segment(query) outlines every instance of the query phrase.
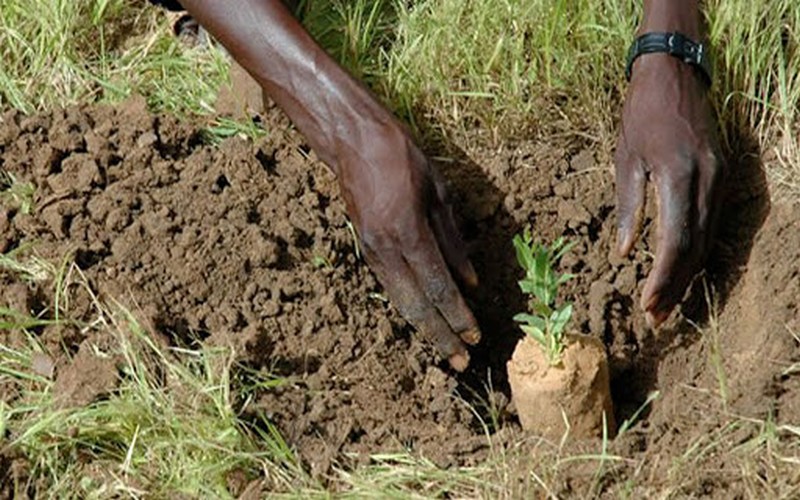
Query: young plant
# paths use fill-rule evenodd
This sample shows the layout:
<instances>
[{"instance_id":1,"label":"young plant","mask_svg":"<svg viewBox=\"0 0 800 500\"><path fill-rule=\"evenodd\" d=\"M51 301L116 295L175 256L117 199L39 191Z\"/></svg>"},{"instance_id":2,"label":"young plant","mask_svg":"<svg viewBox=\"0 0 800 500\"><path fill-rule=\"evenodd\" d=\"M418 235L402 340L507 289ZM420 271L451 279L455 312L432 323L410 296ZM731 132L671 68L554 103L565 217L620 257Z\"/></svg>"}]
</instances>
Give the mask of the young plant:
<instances>
[{"instance_id":1,"label":"young plant","mask_svg":"<svg viewBox=\"0 0 800 500\"><path fill-rule=\"evenodd\" d=\"M514 316L514 320L520 323L520 328L538 342L542 347L547 358L551 365L559 365L564 347L564 332L572 314L572 304L566 303L556 308L557 288L575 276L569 273L557 274L554 268L561 257L572 248L573 244L566 244L563 238L559 238L549 247L542 243L533 241L530 230L526 229L522 235L516 235L513 239L517 260L526 273L525 277L518 282L523 293L531 296L531 313L521 313Z\"/></svg>"}]
</instances>

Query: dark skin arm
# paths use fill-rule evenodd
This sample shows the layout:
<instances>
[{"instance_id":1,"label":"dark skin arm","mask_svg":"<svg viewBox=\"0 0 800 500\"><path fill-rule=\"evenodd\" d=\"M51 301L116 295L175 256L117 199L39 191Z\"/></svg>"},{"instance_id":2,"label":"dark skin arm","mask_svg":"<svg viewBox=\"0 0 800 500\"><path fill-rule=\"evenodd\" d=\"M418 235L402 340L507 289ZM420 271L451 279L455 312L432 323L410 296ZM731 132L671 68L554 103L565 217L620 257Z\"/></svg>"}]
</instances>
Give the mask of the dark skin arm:
<instances>
[{"instance_id":1,"label":"dark skin arm","mask_svg":"<svg viewBox=\"0 0 800 500\"><path fill-rule=\"evenodd\" d=\"M709 250L718 206L724 170L719 158L715 135L716 126L708 99L707 85L695 68L667 54L648 54L639 57L634 64L625 104L615 158L619 215L618 249L623 256L632 249L641 229L648 176L655 186L658 208L657 249L655 262L642 294L641 303L650 325L655 327L665 321L704 262ZM643 21L638 33L678 31L697 41L702 41L703 25L698 0L645 0Z\"/></svg>"},{"instance_id":2,"label":"dark skin arm","mask_svg":"<svg viewBox=\"0 0 800 500\"><path fill-rule=\"evenodd\" d=\"M441 353L456 370L463 371L470 361L464 344L476 344L481 337L476 321L463 299L450 270L466 285L476 286L478 277L469 261L452 215L443 183L402 124L363 86L343 70L319 47L279 0L181 0L182 5L227 49L236 61L252 75L270 97L289 117L321 159L337 175L348 212L359 234L367 261L403 316L433 340Z\"/></svg>"}]
</instances>

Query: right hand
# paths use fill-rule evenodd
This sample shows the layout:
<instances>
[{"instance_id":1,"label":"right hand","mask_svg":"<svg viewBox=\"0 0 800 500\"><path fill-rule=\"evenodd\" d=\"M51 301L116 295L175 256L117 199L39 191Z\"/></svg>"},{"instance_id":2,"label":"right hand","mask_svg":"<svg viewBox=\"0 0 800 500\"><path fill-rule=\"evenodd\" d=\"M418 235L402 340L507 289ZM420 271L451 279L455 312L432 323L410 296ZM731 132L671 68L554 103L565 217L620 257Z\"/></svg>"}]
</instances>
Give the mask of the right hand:
<instances>
[{"instance_id":1,"label":"right hand","mask_svg":"<svg viewBox=\"0 0 800 500\"><path fill-rule=\"evenodd\" d=\"M725 166L719 159L715 133L716 123L712 114L705 82L694 68L668 54L647 54L636 61L623 112L622 121L616 152L616 183L619 211L619 252L623 255L629 253L641 231L648 176L655 186L658 204L657 249L655 261L642 294L641 305L651 326L656 327L665 321L704 262L711 247L714 224L720 209Z\"/></svg>"},{"instance_id":2,"label":"right hand","mask_svg":"<svg viewBox=\"0 0 800 500\"><path fill-rule=\"evenodd\" d=\"M465 344L477 344L481 336L476 320L464 300L448 268L466 285L477 286L477 276L467 256L448 201L444 184L405 130L395 122L374 127L360 148L340 153L338 169L341 190L349 212L361 239L367 262L404 318L433 340L439 351L456 371L464 371L470 362Z\"/></svg>"}]
</instances>

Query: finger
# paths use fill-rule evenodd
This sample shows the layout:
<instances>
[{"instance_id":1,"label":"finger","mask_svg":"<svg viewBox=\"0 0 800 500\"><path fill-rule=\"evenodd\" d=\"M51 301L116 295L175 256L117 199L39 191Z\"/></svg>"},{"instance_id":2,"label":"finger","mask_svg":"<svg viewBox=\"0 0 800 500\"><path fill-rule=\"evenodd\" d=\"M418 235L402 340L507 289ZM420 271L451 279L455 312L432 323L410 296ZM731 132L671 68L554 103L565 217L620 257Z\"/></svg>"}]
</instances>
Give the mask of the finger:
<instances>
[{"instance_id":1,"label":"finger","mask_svg":"<svg viewBox=\"0 0 800 500\"><path fill-rule=\"evenodd\" d=\"M451 206L442 202L431 211L431 224L443 256L450 267L464 284L475 289L479 283L477 274L467 255L466 247L456 226Z\"/></svg>"},{"instance_id":2,"label":"finger","mask_svg":"<svg viewBox=\"0 0 800 500\"><path fill-rule=\"evenodd\" d=\"M713 149L709 149L699 160L699 183L697 196L698 230L701 239L702 253L702 259L704 260L711 246L722 202L722 184L724 183L725 167L719 160L719 156L715 153Z\"/></svg>"},{"instance_id":3,"label":"finger","mask_svg":"<svg viewBox=\"0 0 800 500\"><path fill-rule=\"evenodd\" d=\"M464 345L454 333L439 312L419 286L412 270L396 246L381 246L379 252L374 251L376 247L365 243L364 248L366 259L386 290L395 306L404 318L408 321L424 335L432 340L441 355L446 358L455 370L464 371L469 363L469 356Z\"/></svg>"},{"instance_id":4,"label":"finger","mask_svg":"<svg viewBox=\"0 0 800 500\"><path fill-rule=\"evenodd\" d=\"M452 331L459 335L462 340L471 345L477 344L480 340L481 334L474 316L466 304L455 282L451 276L433 233L427 223L422 222L417 241L408 241L404 247L403 254L410 267L416 275L418 284L430 301L447 321Z\"/></svg>"},{"instance_id":5,"label":"finger","mask_svg":"<svg viewBox=\"0 0 800 500\"><path fill-rule=\"evenodd\" d=\"M659 168L654 179L657 194L658 208L657 250L653 269L648 278L643 292L641 304L646 313L647 322L655 328L666 319L683 294L689 282L696 272L701 251L698 231L696 206L698 182L697 175L698 171L691 158L677 154Z\"/></svg>"},{"instance_id":6,"label":"finger","mask_svg":"<svg viewBox=\"0 0 800 500\"><path fill-rule=\"evenodd\" d=\"M430 215L430 221L440 249L447 263L462 283L471 288L476 288L479 283L478 277L473 266L468 257L466 248L455 220L446 183L437 169L431 168L431 175L435 192Z\"/></svg>"},{"instance_id":7,"label":"finger","mask_svg":"<svg viewBox=\"0 0 800 500\"><path fill-rule=\"evenodd\" d=\"M639 157L630 151L625 144L624 136L620 134L615 155L616 173L616 186L618 213L618 251L620 255L627 255L633 246L641 231L646 193L646 175Z\"/></svg>"}]
</instances>

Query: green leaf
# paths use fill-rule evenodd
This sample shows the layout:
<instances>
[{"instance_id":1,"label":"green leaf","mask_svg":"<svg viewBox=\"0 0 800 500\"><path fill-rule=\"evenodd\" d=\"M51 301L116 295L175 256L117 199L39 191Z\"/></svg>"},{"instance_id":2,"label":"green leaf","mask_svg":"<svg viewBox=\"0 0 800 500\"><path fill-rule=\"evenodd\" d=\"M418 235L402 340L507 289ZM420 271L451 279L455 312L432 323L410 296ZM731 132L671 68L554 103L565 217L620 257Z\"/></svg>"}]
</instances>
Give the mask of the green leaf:
<instances>
[{"instance_id":1,"label":"green leaf","mask_svg":"<svg viewBox=\"0 0 800 500\"><path fill-rule=\"evenodd\" d=\"M558 279L556 283L557 287L567 282L575 277L575 275L570 273L563 273Z\"/></svg>"},{"instance_id":2,"label":"green leaf","mask_svg":"<svg viewBox=\"0 0 800 500\"><path fill-rule=\"evenodd\" d=\"M572 304L568 303L560 309L553 312L550 317L551 331L560 335L564 330L567 323L571 318L572 312Z\"/></svg>"},{"instance_id":3,"label":"green leaf","mask_svg":"<svg viewBox=\"0 0 800 500\"><path fill-rule=\"evenodd\" d=\"M519 285L522 292L528 294L534 294L536 289L536 285L533 281L528 279L525 279L518 282Z\"/></svg>"},{"instance_id":4,"label":"green leaf","mask_svg":"<svg viewBox=\"0 0 800 500\"><path fill-rule=\"evenodd\" d=\"M542 330L531 325L520 325L521 330L533 338L544 347L547 348L547 340L545 335Z\"/></svg>"},{"instance_id":5,"label":"green leaf","mask_svg":"<svg viewBox=\"0 0 800 500\"><path fill-rule=\"evenodd\" d=\"M520 313L515 315L513 319L518 322L533 326L537 328L542 331L546 331L546 321L542 317L529 314L525 313Z\"/></svg>"},{"instance_id":6,"label":"green leaf","mask_svg":"<svg viewBox=\"0 0 800 500\"><path fill-rule=\"evenodd\" d=\"M553 258L553 263L556 263L558 261L568 252L575 246L576 242L571 242L565 245L564 246L563 236L557 240L558 247L555 244L552 251L556 252ZM563 248L557 248L562 246L563 244Z\"/></svg>"},{"instance_id":7,"label":"green leaf","mask_svg":"<svg viewBox=\"0 0 800 500\"><path fill-rule=\"evenodd\" d=\"M520 235L515 235L513 239L513 243L515 250L516 257L519 264L525 270L529 269L530 257L529 259L530 250Z\"/></svg>"},{"instance_id":8,"label":"green leaf","mask_svg":"<svg viewBox=\"0 0 800 500\"><path fill-rule=\"evenodd\" d=\"M552 308L542 302L538 302L533 304L532 308L534 313L544 318L548 318L552 312Z\"/></svg>"}]
</instances>

